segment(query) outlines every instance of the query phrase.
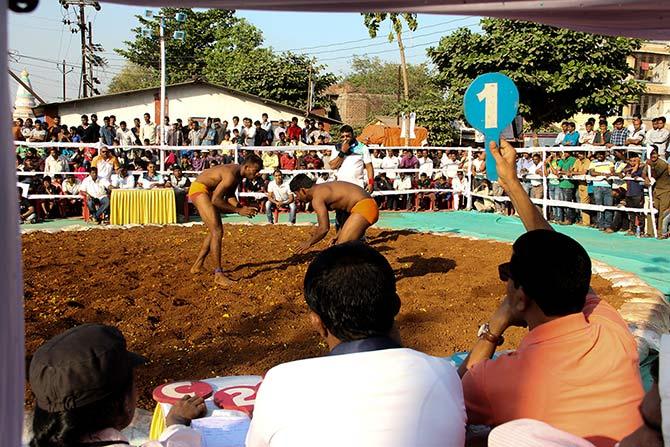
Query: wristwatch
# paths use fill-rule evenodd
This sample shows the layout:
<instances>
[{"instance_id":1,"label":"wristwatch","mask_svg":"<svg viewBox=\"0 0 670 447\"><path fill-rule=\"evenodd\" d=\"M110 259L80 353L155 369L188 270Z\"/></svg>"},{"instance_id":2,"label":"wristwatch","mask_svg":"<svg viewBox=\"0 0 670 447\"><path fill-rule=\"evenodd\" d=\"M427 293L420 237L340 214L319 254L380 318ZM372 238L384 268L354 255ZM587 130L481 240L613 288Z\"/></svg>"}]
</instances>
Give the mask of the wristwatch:
<instances>
[{"instance_id":1,"label":"wristwatch","mask_svg":"<svg viewBox=\"0 0 670 447\"><path fill-rule=\"evenodd\" d=\"M493 334L490 330L489 323L485 323L480 326L477 334L479 339L485 340L497 346L501 346L505 340L503 336L501 335L498 336Z\"/></svg>"}]
</instances>

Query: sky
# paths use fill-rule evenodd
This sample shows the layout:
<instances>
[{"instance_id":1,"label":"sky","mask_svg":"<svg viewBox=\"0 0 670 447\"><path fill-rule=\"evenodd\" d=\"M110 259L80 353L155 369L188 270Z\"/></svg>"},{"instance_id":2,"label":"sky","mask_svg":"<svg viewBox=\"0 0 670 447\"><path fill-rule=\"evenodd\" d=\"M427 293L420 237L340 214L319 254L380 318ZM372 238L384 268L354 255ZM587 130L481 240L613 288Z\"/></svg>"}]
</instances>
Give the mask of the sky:
<instances>
[{"instance_id":1,"label":"sky","mask_svg":"<svg viewBox=\"0 0 670 447\"><path fill-rule=\"evenodd\" d=\"M332 72L340 76L347 74L349 62L353 54L375 56L390 62L399 62L397 44L388 42L388 25L380 30L379 36L375 39L370 38L360 15L353 13L325 14L318 13L237 11L238 16L243 17L263 31L266 46L270 46L279 51L290 50L315 56ZM71 71L66 76L66 99L78 97L80 81L80 36L69 31L73 25L64 25L63 20L69 20L76 24L76 13L74 9L64 10L56 0L42 0L35 11L29 14L9 13L9 68L18 74L25 68L29 72L33 89L47 102L62 100L62 67L57 66L56 61L66 60L66 69ZM95 75L102 83L101 93L105 92L106 86L124 64L124 59L112 50L124 47L123 41L132 39L131 29L138 24L135 14L144 14L145 8L120 5L102 4L102 10L86 9L87 21L93 22L93 41L104 48L103 56L108 59L108 68L96 71ZM409 63L427 62L426 49L437 44L440 38L463 26L478 31L478 17L435 15L418 15L419 29L405 35L406 55ZM10 91L13 99L18 84L10 78Z\"/></svg>"}]
</instances>

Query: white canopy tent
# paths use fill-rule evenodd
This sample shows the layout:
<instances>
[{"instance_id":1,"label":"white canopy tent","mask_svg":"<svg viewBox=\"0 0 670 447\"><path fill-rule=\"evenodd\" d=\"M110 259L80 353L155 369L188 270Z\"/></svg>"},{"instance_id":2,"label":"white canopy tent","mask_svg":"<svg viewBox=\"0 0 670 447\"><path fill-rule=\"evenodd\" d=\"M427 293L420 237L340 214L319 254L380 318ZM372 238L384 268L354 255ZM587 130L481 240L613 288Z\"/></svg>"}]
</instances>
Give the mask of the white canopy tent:
<instances>
[{"instance_id":1,"label":"white canopy tent","mask_svg":"<svg viewBox=\"0 0 670 447\"><path fill-rule=\"evenodd\" d=\"M362 12L385 11L486 16L526 20L587 32L659 40L670 40L670 0L511 0L501 1L477 0L106 0L110 3L141 5L154 8L162 6L237 9L338 12ZM4 253L5 261L0 269L0 283L5 291L0 300L0 417L0 435L4 446L20 446L24 399L24 329L21 249L15 189L15 164L10 127L11 113L8 83L7 59L3 58L0 74L0 83L5 86L1 94L4 113L0 120L0 136L5 142L0 161L0 214L0 253ZM5 31L0 38L0 48L7 53L7 0L3 0L0 22L5 24ZM339 37L334 29L333 38Z\"/></svg>"}]
</instances>

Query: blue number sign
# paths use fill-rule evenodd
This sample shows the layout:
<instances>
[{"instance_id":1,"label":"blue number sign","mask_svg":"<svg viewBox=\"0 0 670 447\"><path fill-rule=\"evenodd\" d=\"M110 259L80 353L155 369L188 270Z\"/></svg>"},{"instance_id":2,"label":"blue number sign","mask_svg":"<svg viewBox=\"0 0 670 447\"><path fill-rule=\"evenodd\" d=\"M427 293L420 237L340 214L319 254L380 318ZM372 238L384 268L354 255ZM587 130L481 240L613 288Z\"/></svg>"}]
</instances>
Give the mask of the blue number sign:
<instances>
[{"instance_id":1,"label":"blue number sign","mask_svg":"<svg viewBox=\"0 0 670 447\"><path fill-rule=\"evenodd\" d=\"M486 158L486 169L488 180L495 181L498 177L495 162L490 152L489 145L490 141L498 142L502 131L510 124L517 114L519 99L518 89L510 78L501 73L487 73L477 77L470 85L467 90L464 99L465 116L470 125L484 134L485 138Z\"/></svg>"}]
</instances>

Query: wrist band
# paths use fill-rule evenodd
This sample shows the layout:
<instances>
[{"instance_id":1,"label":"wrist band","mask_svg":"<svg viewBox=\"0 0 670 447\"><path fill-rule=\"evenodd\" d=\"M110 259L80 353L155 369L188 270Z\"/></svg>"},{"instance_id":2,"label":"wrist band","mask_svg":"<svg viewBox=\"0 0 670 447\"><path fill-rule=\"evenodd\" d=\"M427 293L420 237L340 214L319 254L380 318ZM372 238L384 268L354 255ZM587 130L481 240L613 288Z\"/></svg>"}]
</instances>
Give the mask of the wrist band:
<instances>
[{"instance_id":1,"label":"wrist band","mask_svg":"<svg viewBox=\"0 0 670 447\"><path fill-rule=\"evenodd\" d=\"M346 154L343 152L339 152L337 156L340 158L345 158L347 154Z\"/></svg>"},{"instance_id":2,"label":"wrist band","mask_svg":"<svg viewBox=\"0 0 670 447\"><path fill-rule=\"evenodd\" d=\"M374 180L373 178L369 178L368 180L368 184L371 186L375 185L374 184Z\"/></svg>"}]
</instances>

